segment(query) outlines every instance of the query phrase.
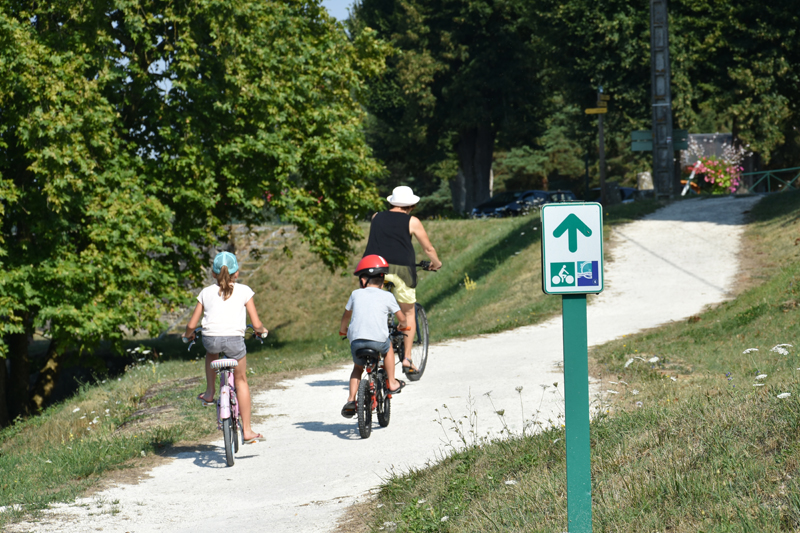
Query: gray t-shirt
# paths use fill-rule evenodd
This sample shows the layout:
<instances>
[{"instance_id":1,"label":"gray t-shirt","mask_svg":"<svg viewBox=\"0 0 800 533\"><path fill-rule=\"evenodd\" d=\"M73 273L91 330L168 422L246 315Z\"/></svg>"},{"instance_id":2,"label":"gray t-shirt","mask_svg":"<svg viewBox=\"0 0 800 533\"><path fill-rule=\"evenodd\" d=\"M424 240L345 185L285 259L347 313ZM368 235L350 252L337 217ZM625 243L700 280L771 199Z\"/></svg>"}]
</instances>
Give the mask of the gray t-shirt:
<instances>
[{"instance_id":1,"label":"gray t-shirt","mask_svg":"<svg viewBox=\"0 0 800 533\"><path fill-rule=\"evenodd\" d=\"M387 315L396 313L400 308L393 294L376 287L367 287L362 289L357 289L352 292L346 306L346 310L352 311L351 321L348 330L348 338L351 342L358 339L371 340L382 342L386 341L389 335L387 320Z\"/></svg>"}]
</instances>

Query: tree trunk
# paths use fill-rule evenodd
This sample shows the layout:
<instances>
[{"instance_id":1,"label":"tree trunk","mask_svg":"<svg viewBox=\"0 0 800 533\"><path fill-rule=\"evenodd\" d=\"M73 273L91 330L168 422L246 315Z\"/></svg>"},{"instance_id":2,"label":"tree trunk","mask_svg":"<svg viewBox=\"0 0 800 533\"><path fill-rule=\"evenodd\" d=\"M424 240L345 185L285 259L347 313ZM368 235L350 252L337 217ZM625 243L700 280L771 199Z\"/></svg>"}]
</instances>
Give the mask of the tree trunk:
<instances>
[{"instance_id":1,"label":"tree trunk","mask_svg":"<svg viewBox=\"0 0 800 533\"><path fill-rule=\"evenodd\" d=\"M452 202L454 210L458 213L464 213L466 209L466 193L465 178L463 173L459 167L456 177L449 182L450 186Z\"/></svg>"},{"instance_id":2,"label":"tree trunk","mask_svg":"<svg viewBox=\"0 0 800 533\"><path fill-rule=\"evenodd\" d=\"M44 408L46 401L51 395L55 388L57 382L61 367L59 359L60 354L57 351L57 346L55 340L51 340L45 359L45 363L40 371L33 391L32 400L33 405L36 410L40 411Z\"/></svg>"},{"instance_id":3,"label":"tree trunk","mask_svg":"<svg viewBox=\"0 0 800 533\"><path fill-rule=\"evenodd\" d=\"M456 146L460 165L460 170L459 174L463 176L465 196L462 212L470 212L472 208L490 198L491 194L491 172L495 133L490 125L484 124L463 131ZM456 199L454 195L453 199L456 209Z\"/></svg>"},{"instance_id":4,"label":"tree trunk","mask_svg":"<svg viewBox=\"0 0 800 533\"><path fill-rule=\"evenodd\" d=\"M8 381L7 368L7 359L0 359L0 428L8 426L10 422L6 400L7 396L7 385Z\"/></svg>"},{"instance_id":5,"label":"tree trunk","mask_svg":"<svg viewBox=\"0 0 800 533\"><path fill-rule=\"evenodd\" d=\"M14 420L18 417L27 417L30 413L30 392L29 388L30 376L30 365L28 357L28 337L26 333L8 334L6 338L9 349L10 372L8 376L7 397L8 412L10 419Z\"/></svg>"}]
</instances>

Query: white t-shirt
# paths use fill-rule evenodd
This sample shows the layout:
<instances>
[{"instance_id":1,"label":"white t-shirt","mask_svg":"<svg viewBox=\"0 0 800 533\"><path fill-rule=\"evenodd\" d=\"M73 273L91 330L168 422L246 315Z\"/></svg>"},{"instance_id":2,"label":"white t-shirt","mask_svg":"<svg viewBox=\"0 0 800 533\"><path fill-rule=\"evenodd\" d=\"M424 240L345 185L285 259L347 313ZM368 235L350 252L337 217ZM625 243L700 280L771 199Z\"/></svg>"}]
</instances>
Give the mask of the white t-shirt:
<instances>
[{"instance_id":1,"label":"white t-shirt","mask_svg":"<svg viewBox=\"0 0 800 533\"><path fill-rule=\"evenodd\" d=\"M345 309L353 312L348 329L348 338L351 342L355 340L372 340L384 343L388 338L389 334L387 319L389 313L395 314L400 308L393 294L372 286L354 290L347 303Z\"/></svg>"},{"instance_id":2,"label":"white t-shirt","mask_svg":"<svg viewBox=\"0 0 800 533\"><path fill-rule=\"evenodd\" d=\"M216 284L204 288L196 298L204 307L204 315L202 321L203 335L216 337L225 336L244 336L245 332L247 315L245 305L254 296L254 291L245 285L234 283L232 295L226 301L219 295L220 287Z\"/></svg>"}]
</instances>

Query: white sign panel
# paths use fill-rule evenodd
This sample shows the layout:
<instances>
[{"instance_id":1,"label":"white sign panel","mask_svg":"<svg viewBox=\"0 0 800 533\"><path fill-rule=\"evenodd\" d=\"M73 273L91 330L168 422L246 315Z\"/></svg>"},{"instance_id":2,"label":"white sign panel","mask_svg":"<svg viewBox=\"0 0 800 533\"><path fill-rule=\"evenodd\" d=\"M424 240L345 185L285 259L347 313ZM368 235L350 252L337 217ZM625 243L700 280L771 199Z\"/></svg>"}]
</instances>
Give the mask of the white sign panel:
<instances>
[{"instance_id":1,"label":"white sign panel","mask_svg":"<svg viewBox=\"0 0 800 533\"><path fill-rule=\"evenodd\" d=\"M555 203L544 205L541 210L542 226L542 269L543 291L548 294L569 294L598 293L603 290L603 235L602 206L597 203Z\"/></svg>"}]
</instances>

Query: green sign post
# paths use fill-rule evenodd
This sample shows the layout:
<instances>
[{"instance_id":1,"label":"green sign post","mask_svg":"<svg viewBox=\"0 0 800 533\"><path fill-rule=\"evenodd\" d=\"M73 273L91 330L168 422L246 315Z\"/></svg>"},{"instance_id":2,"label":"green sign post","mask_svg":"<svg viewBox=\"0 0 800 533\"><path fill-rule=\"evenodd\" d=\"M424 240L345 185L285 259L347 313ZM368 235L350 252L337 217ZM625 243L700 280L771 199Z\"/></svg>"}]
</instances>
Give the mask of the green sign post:
<instances>
[{"instance_id":1,"label":"green sign post","mask_svg":"<svg viewBox=\"0 0 800 533\"><path fill-rule=\"evenodd\" d=\"M569 533L592 533L592 523L589 398L588 383L588 354L586 293L600 293L603 289L602 205L595 203L571 203L567 204L546 204L542 209L542 270L543 289L546 294L562 294L563 343L564 361L568 528Z\"/></svg>"}]
</instances>

